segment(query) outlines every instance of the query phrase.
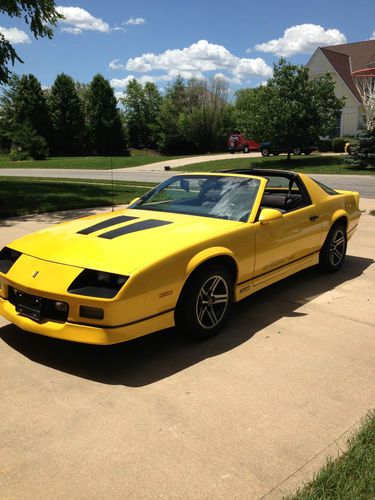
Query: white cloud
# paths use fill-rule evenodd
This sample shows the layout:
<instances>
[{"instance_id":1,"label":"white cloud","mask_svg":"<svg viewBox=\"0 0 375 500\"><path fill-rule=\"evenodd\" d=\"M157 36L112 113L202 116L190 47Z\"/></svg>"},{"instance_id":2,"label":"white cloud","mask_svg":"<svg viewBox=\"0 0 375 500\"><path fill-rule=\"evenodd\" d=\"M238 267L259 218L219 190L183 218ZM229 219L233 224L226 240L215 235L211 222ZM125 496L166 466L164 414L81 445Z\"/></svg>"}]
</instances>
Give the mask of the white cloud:
<instances>
[{"instance_id":1,"label":"white cloud","mask_svg":"<svg viewBox=\"0 0 375 500\"><path fill-rule=\"evenodd\" d=\"M62 28L63 31L77 35L89 30L92 31L97 31L106 33L110 31L110 25L101 19L93 16L87 11L79 7L71 7L59 6L55 9L65 17L60 22L68 26Z\"/></svg>"},{"instance_id":2,"label":"white cloud","mask_svg":"<svg viewBox=\"0 0 375 500\"><path fill-rule=\"evenodd\" d=\"M128 75L128 76L122 79L117 79L115 78L110 80L110 85L115 88L123 88L127 87L128 83L134 79L138 81L139 83L144 84L148 82L165 81L166 79L163 75L159 77L155 76L144 75L140 77L139 77L132 75Z\"/></svg>"},{"instance_id":3,"label":"white cloud","mask_svg":"<svg viewBox=\"0 0 375 500\"><path fill-rule=\"evenodd\" d=\"M130 18L124 23L122 24L129 25L141 25L146 23L146 20L143 18Z\"/></svg>"},{"instance_id":4,"label":"white cloud","mask_svg":"<svg viewBox=\"0 0 375 500\"><path fill-rule=\"evenodd\" d=\"M171 76L180 74L185 78L202 78L204 72L213 71L226 71L231 73L231 77L240 80L250 75L265 77L267 78L272 76L272 68L261 58L250 59L248 58L240 58L230 53L224 46L210 43L206 40L201 40L188 47L181 49L171 49L159 54L151 53L147 53L135 58L129 59L125 66L126 70L133 72L146 73L156 70L160 70L167 71L167 75Z\"/></svg>"},{"instance_id":5,"label":"white cloud","mask_svg":"<svg viewBox=\"0 0 375 500\"><path fill-rule=\"evenodd\" d=\"M371 36L370 39L371 40L375 40L375 31L374 31ZM0 29L1 31L1 27Z\"/></svg>"},{"instance_id":6,"label":"white cloud","mask_svg":"<svg viewBox=\"0 0 375 500\"><path fill-rule=\"evenodd\" d=\"M109 69L113 70L117 70L121 69L122 70L126 70L126 65L119 63L119 61L117 58L109 63Z\"/></svg>"},{"instance_id":7,"label":"white cloud","mask_svg":"<svg viewBox=\"0 0 375 500\"><path fill-rule=\"evenodd\" d=\"M241 80L249 75L255 75L265 77L272 77L272 69L267 65L265 61L261 58L248 59L242 58L233 70L233 74Z\"/></svg>"},{"instance_id":8,"label":"white cloud","mask_svg":"<svg viewBox=\"0 0 375 500\"><path fill-rule=\"evenodd\" d=\"M0 25L0 32L5 38L7 40L12 44L32 43L29 37L25 32L14 27L15 28L9 28L1 27Z\"/></svg>"},{"instance_id":9,"label":"white cloud","mask_svg":"<svg viewBox=\"0 0 375 500\"><path fill-rule=\"evenodd\" d=\"M347 42L346 36L336 29L329 29L325 30L322 26L313 24L303 24L290 27L285 30L283 37L264 43L258 44L254 47L259 51L271 53L277 55L286 57L301 53L310 54L320 46L342 44Z\"/></svg>"}]
</instances>

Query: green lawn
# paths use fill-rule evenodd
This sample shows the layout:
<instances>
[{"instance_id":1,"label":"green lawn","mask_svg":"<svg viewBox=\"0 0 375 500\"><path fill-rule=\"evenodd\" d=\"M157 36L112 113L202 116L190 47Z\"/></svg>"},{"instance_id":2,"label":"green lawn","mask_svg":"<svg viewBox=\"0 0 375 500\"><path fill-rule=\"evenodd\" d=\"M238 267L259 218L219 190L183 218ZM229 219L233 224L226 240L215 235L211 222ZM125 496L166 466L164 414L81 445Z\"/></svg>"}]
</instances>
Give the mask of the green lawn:
<instances>
[{"instance_id":1,"label":"green lawn","mask_svg":"<svg viewBox=\"0 0 375 500\"><path fill-rule=\"evenodd\" d=\"M172 170L187 171L213 171L223 169L248 168L269 168L285 170L291 170L304 173L331 174L360 174L375 175L375 169L366 168L358 169L354 169L348 166L343 163L340 156L329 156L313 155L311 156L305 156L293 157L289 160L284 156L261 158L245 158L241 156L238 159L206 162L178 167Z\"/></svg>"},{"instance_id":2,"label":"green lawn","mask_svg":"<svg viewBox=\"0 0 375 500\"><path fill-rule=\"evenodd\" d=\"M364 420L360 429L348 442L348 447L346 452L336 460L329 459L326 464L317 474L313 480L301 488L299 488L295 494L283 497L288 500L367 500L375 499L375 411L371 411Z\"/></svg>"},{"instance_id":3,"label":"green lawn","mask_svg":"<svg viewBox=\"0 0 375 500\"><path fill-rule=\"evenodd\" d=\"M29 160L25 161L11 162L6 155L0 156L0 168L35 168L58 169L98 169L102 170L113 168L115 169L139 166L157 162L165 162L167 165L170 160L182 157L180 156L144 155L138 154L134 156L116 156L112 157L106 156L76 157L51 157L45 160Z\"/></svg>"},{"instance_id":4,"label":"green lawn","mask_svg":"<svg viewBox=\"0 0 375 500\"><path fill-rule=\"evenodd\" d=\"M97 181L54 179L13 177L0 177L0 219L15 216L28 214L104 206L109 206L113 203L118 204L128 203L134 198L147 192L154 184L150 183L114 182L113 198L111 182L105 181Z\"/></svg>"}]
</instances>

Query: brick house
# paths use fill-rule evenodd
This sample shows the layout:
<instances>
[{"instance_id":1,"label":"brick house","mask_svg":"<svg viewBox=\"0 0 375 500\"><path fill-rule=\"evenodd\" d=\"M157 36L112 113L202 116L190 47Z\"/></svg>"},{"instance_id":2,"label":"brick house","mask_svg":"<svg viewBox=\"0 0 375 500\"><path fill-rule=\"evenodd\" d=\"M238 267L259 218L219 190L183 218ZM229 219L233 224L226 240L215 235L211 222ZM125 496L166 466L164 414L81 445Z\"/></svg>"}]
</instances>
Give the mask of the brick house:
<instances>
[{"instance_id":1,"label":"brick house","mask_svg":"<svg viewBox=\"0 0 375 500\"><path fill-rule=\"evenodd\" d=\"M361 98L356 89L351 76L352 72L357 70L375 66L375 40L371 40L361 42L323 47L318 48L307 63L311 78L313 78L321 74L330 73L335 83L335 91L337 97L346 97L346 102L338 121L335 136L356 135L361 125L361 116L363 112Z\"/></svg>"}]
</instances>

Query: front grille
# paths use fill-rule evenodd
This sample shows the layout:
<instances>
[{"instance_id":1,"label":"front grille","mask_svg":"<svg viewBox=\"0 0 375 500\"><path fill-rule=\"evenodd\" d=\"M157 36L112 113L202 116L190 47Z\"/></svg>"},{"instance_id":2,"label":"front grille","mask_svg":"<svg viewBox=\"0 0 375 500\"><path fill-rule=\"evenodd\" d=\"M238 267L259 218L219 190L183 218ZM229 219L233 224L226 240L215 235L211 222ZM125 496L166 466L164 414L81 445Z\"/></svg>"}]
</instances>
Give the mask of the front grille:
<instances>
[{"instance_id":1,"label":"front grille","mask_svg":"<svg viewBox=\"0 0 375 500\"><path fill-rule=\"evenodd\" d=\"M66 322L67 318L68 318L69 308L68 304L66 304L68 310L64 311L56 310L55 306L57 302L61 302L32 295L22 292L22 305L27 307L30 306L31 308L35 301L35 299L39 299L40 303L40 320L49 320L62 322ZM13 286L8 286L8 301L16 307L19 306L19 301L16 294L17 290Z\"/></svg>"}]
</instances>

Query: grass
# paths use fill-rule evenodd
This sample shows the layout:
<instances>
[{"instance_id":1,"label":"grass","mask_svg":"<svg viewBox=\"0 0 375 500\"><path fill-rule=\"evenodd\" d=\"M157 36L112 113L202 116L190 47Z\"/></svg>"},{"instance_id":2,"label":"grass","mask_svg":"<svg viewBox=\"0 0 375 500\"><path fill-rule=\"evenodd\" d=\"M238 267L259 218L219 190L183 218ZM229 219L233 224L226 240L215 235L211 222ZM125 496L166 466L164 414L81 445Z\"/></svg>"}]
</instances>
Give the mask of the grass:
<instances>
[{"instance_id":1,"label":"grass","mask_svg":"<svg viewBox=\"0 0 375 500\"><path fill-rule=\"evenodd\" d=\"M44 160L29 160L14 162L9 161L8 155L0 156L0 168L32 168L55 169L96 169L104 170L113 168L115 169L132 167L145 165L157 162L167 162L173 159L180 158L182 156L169 156L141 154L138 152L132 156L101 156L79 157L51 157Z\"/></svg>"},{"instance_id":2,"label":"grass","mask_svg":"<svg viewBox=\"0 0 375 500\"><path fill-rule=\"evenodd\" d=\"M125 181L114 181L114 190L112 198L112 184L107 181L96 181L36 178L15 177L0 177L0 219L14 216L57 211L105 206L128 203L134 198L143 194L153 187L153 183L137 183Z\"/></svg>"},{"instance_id":3,"label":"grass","mask_svg":"<svg viewBox=\"0 0 375 500\"><path fill-rule=\"evenodd\" d=\"M295 494L283 498L290 500L369 500L375 498L375 409L365 417L359 430L348 442L348 447L346 452L336 460L328 459L326 464L316 475L313 480L298 490Z\"/></svg>"},{"instance_id":4,"label":"grass","mask_svg":"<svg viewBox=\"0 0 375 500\"><path fill-rule=\"evenodd\" d=\"M355 169L343 163L341 157L337 156L329 156L314 155L308 156L291 157L289 161L286 156L271 157L263 158L238 158L238 160L226 160L206 162L178 167L172 170L189 171L211 171L223 169L246 168L269 168L285 170L292 170L297 172L313 174L343 174L348 175L352 174L369 175L375 175L375 169L367 168Z\"/></svg>"}]
</instances>

